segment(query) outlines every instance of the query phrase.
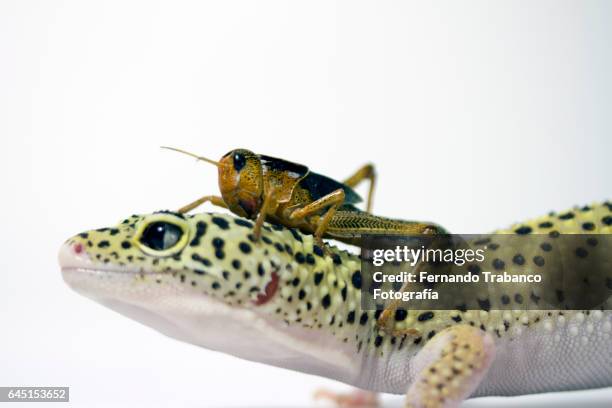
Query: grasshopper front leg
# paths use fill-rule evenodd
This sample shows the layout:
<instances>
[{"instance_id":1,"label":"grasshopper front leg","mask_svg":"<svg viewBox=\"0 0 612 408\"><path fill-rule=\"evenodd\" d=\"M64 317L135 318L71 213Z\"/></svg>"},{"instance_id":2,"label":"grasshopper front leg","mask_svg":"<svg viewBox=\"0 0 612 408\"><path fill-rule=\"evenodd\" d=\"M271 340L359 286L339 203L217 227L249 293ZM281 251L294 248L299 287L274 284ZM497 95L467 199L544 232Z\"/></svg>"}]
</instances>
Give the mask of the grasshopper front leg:
<instances>
[{"instance_id":1,"label":"grasshopper front leg","mask_svg":"<svg viewBox=\"0 0 612 408\"><path fill-rule=\"evenodd\" d=\"M198 199L191 203L180 208L177 212L182 214L190 211L198 207L206 202L211 202L213 205L227 209L228 207L222 197L213 195L207 195Z\"/></svg>"},{"instance_id":2,"label":"grasshopper front leg","mask_svg":"<svg viewBox=\"0 0 612 408\"><path fill-rule=\"evenodd\" d=\"M262 206L257 217L254 228L254 234L255 241L259 240L261 234L261 230L266 219L266 216L270 214L275 212L278 207L278 202L276 198L275 189L270 188L266 194L263 201Z\"/></svg>"}]
</instances>

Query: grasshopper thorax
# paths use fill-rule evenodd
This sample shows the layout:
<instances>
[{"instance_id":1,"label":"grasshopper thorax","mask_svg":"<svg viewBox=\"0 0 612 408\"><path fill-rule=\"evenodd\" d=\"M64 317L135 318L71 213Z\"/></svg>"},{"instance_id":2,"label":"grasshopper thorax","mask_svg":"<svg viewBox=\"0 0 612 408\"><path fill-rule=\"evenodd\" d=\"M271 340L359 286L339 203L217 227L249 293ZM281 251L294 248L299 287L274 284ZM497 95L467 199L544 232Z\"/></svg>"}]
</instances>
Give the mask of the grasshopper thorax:
<instances>
[{"instance_id":1,"label":"grasshopper thorax","mask_svg":"<svg viewBox=\"0 0 612 408\"><path fill-rule=\"evenodd\" d=\"M219 185L220 191L224 201L232 212L238 215L249 218L254 219L259 212L263 202L264 188L262 164L258 155L246 149L236 149L229 152L221 158L218 165Z\"/></svg>"}]
</instances>

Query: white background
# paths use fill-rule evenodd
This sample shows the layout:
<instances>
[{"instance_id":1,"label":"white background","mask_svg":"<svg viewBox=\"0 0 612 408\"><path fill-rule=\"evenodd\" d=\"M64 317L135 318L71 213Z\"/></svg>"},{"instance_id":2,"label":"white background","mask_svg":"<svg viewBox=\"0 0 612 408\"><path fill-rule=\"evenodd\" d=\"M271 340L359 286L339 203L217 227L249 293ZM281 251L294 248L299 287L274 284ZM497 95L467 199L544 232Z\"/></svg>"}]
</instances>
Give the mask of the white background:
<instances>
[{"instance_id":1,"label":"white background","mask_svg":"<svg viewBox=\"0 0 612 408\"><path fill-rule=\"evenodd\" d=\"M0 1L0 175L2 183L0 211L0 385L70 385L73 405L178 406L305 406L317 385L343 389L342 385L318 378L251 363L176 342L73 293L62 281L55 254L63 240L82 230L109 225L130 214L177 207L205 193L217 193L216 171L210 166L158 148L170 144L216 158L236 146L304 163L317 171L341 179L368 160L376 164L380 176L374 211L388 216L437 221L454 232L477 233L567 207L611 198L612 62L612 1L467 2L199 1ZM612 399L610 391L556 396L555 407ZM507 402L547 405L547 396ZM487 406L492 400L479 401L465 406Z\"/></svg>"}]
</instances>

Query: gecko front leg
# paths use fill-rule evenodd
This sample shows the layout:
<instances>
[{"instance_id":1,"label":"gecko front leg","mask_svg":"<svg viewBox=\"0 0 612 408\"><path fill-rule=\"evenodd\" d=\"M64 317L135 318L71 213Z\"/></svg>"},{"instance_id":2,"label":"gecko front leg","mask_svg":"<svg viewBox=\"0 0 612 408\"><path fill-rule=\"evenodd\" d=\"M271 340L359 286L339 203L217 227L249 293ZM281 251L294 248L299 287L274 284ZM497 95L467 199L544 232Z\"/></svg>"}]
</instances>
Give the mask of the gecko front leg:
<instances>
[{"instance_id":1,"label":"gecko front leg","mask_svg":"<svg viewBox=\"0 0 612 408\"><path fill-rule=\"evenodd\" d=\"M495 352L495 346L492 338L488 333L468 325L457 325L446 329L435 335L416 356L414 361L415 373L415 378L408 390L405 408L452 408L457 407L474 392L486 374L494 358Z\"/></svg>"}]
</instances>

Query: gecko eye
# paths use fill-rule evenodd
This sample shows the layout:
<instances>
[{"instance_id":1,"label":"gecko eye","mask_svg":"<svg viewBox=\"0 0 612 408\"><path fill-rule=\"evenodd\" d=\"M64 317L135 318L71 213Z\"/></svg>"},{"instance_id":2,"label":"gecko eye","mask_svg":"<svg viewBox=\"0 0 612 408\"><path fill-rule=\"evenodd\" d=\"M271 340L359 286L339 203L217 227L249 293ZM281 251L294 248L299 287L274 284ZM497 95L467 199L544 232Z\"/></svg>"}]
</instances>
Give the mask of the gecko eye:
<instances>
[{"instance_id":1,"label":"gecko eye","mask_svg":"<svg viewBox=\"0 0 612 408\"><path fill-rule=\"evenodd\" d=\"M236 171L240 171L245 165L246 163L246 159L244 154L240 152L236 152L233 156L233 165Z\"/></svg>"},{"instance_id":2,"label":"gecko eye","mask_svg":"<svg viewBox=\"0 0 612 408\"><path fill-rule=\"evenodd\" d=\"M160 251L170 249L178 243L183 234L182 229L178 226L168 222L154 222L146 227L140 238L140 242L144 245L154 250Z\"/></svg>"}]
</instances>

